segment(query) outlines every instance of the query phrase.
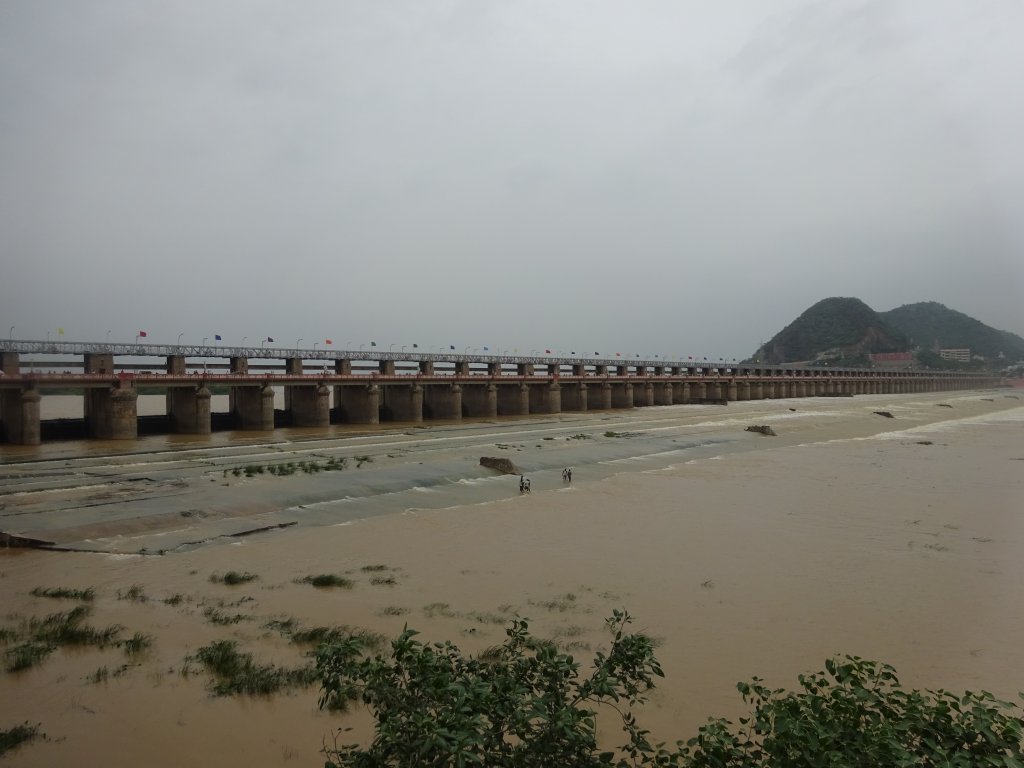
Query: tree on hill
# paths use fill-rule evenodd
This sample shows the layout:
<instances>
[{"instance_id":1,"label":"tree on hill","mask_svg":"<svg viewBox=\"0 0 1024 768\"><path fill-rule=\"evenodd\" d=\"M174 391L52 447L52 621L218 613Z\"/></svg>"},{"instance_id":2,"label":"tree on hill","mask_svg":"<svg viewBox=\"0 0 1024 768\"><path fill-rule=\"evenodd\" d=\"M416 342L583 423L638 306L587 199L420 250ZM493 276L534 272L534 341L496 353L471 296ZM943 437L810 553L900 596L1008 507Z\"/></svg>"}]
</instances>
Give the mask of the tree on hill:
<instances>
[{"instance_id":1,"label":"tree on hill","mask_svg":"<svg viewBox=\"0 0 1024 768\"><path fill-rule=\"evenodd\" d=\"M588 675L581 675L580 664L549 641L532 637L526 621L513 620L503 644L470 658L450 643L422 644L408 628L392 642L390 657L366 657L357 638L319 648L316 668L322 683L321 708L333 709L359 698L376 720L375 735L370 745L345 744L326 749L327 766L370 768L407 766L527 768L574 767L781 768L907 766L1000 766L1024 768L1024 718L1019 707L986 694L904 690L891 667L854 657L826 661L825 671L799 677L800 690L768 689L759 678L737 686L751 713L736 724L724 719L710 719L694 737L670 747L652 743L633 713L662 672L653 652L654 644L646 635L626 633L630 615L617 610L607 622L613 636L607 652L597 652ZM600 750L597 741L597 713L600 708L621 724L625 740L616 751Z\"/></svg>"},{"instance_id":2,"label":"tree on hill","mask_svg":"<svg viewBox=\"0 0 1024 768\"><path fill-rule=\"evenodd\" d=\"M926 350L937 348L969 348L972 354L995 360L1002 354L1009 362L1024 359L1024 338L1012 333L995 329L963 313L950 309L938 302L921 302L902 306L881 314L886 321L904 333L914 345Z\"/></svg>"},{"instance_id":3,"label":"tree on hill","mask_svg":"<svg viewBox=\"0 0 1024 768\"><path fill-rule=\"evenodd\" d=\"M904 335L889 324L861 300L855 298L833 297L818 302L801 314L798 318L777 334L755 354L755 358L771 364L790 362L812 361L824 355L837 362L843 360L866 360L866 355L877 352L895 352L908 350L908 342Z\"/></svg>"}]
</instances>

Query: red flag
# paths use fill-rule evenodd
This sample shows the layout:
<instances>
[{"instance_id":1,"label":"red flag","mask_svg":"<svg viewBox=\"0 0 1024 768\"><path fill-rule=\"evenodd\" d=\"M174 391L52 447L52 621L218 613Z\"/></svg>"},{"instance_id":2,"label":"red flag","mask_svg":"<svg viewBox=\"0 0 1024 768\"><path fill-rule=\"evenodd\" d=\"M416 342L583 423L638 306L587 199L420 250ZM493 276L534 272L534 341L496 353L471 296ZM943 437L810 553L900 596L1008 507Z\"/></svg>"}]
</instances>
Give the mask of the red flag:
<instances>
[{"instance_id":1,"label":"red flag","mask_svg":"<svg viewBox=\"0 0 1024 768\"><path fill-rule=\"evenodd\" d=\"M551 350L550 349L546 349L545 352L547 354L551 354Z\"/></svg>"},{"instance_id":2,"label":"red flag","mask_svg":"<svg viewBox=\"0 0 1024 768\"><path fill-rule=\"evenodd\" d=\"M333 344L332 340L330 339L326 339L325 342L328 346L329 345Z\"/></svg>"},{"instance_id":3,"label":"red flag","mask_svg":"<svg viewBox=\"0 0 1024 768\"><path fill-rule=\"evenodd\" d=\"M138 336L144 338L148 335L146 331L141 331L141 330L138 332Z\"/></svg>"}]
</instances>

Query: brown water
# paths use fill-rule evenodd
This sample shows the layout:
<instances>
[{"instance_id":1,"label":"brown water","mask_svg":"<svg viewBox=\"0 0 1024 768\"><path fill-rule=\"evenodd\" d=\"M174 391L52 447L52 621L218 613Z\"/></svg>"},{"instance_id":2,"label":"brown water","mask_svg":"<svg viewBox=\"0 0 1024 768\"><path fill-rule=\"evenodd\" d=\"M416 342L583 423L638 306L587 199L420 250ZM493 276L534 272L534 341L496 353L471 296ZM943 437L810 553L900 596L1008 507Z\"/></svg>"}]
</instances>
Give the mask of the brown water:
<instances>
[{"instance_id":1,"label":"brown water","mask_svg":"<svg viewBox=\"0 0 1024 768\"><path fill-rule=\"evenodd\" d=\"M155 635L155 646L122 676L97 685L83 679L103 664L113 669L126 661L120 650L58 651L36 670L0 677L0 727L38 721L51 738L11 755L10 765L177 765L187 760L225 766L321 764L318 749L332 728L353 723L364 734L365 718L317 713L315 688L266 700L210 698L203 676L181 677L183 656L215 638L236 638L262 660L298 662L299 654L262 625L270 618L294 617L307 625L342 623L394 634L408 621L432 639L452 639L472 651L501 641L503 629L488 616L526 615L539 634L584 646L573 652L584 659L605 641L601 621L613 607L627 607L640 627L662 641L657 652L668 675L640 719L662 739L686 738L708 714L739 714L735 682L755 674L784 686L834 653L852 653L893 663L909 686L988 689L1007 698L1024 687L1024 586L1022 502L1024 498L1024 408L997 392L731 404L728 409L676 407L502 424L447 426L361 438L275 433L266 441L229 448L246 455L312 450L372 454L374 462L339 474L217 482L221 447L207 444L194 459L156 454L71 458L71 447L43 447L41 461L21 465L4 449L2 513L46 508L43 487L86 471L120 482L141 463L144 475L180 476L183 502L191 506L229 498L240 508L271 496L308 493L308 484L333 483L313 495L344 495L358 485L371 487L355 502L326 501L321 516L282 531L193 548L167 556L19 551L0 552L5 621L71 607L69 603L30 597L33 586L95 587L98 593L92 624L116 623ZM529 466L535 492L525 497L514 492L515 479L488 480L471 461L486 450ZM254 598L229 609L253 619L220 628L203 619L204 603ZM353 590L319 590L293 582L298 576L346 571L357 581ZM230 568L259 573L258 582L233 588L210 583L209 574ZM134 500L67 512L94 522L147 502ZM398 583L374 586L363 565L386 564ZM116 532L93 543L115 551L130 551L136 540ZM140 584L152 600L139 603L116 599L131 584ZM773 424L778 439L742 432L747 424ZM466 478L409 486L459 469ZM448 603L450 616L428 616L425 605ZM558 467L575 466L575 484L563 486ZM156 526L144 538L173 536L179 528ZM179 606L159 602L177 592L189 598ZM897 419L879 418L873 410L890 410Z\"/></svg>"}]
</instances>

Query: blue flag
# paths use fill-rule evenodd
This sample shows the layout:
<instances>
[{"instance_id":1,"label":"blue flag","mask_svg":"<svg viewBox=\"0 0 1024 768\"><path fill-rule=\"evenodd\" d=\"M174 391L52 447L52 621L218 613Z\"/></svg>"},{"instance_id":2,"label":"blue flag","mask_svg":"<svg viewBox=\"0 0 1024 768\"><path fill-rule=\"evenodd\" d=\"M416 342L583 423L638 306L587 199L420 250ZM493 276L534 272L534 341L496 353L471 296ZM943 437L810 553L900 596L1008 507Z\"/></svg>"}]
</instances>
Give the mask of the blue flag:
<instances>
[{"instance_id":1,"label":"blue flag","mask_svg":"<svg viewBox=\"0 0 1024 768\"><path fill-rule=\"evenodd\" d=\"M454 345L450 345L450 348L451 350L455 350L455 346Z\"/></svg>"},{"instance_id":2,"label":"blue flag","mask_svg":"<svg viewBox=\"0 0 1024 768\"><path fill-rule=\"evenodd\" d=\"M218 341L222 340L222 336L219 334L215 334L215 340Z\"/></svg>"},{"instance_id":3,"label":"blue flag","mask_svg":"<svg viewBox=\"0 0 1024 768\"><path fill-rule=\"evenodd\" d=\"M267 341L270 342L274 342L274 341L273 337L269 337L268 335Z\"/></svg>"}]
</instances>

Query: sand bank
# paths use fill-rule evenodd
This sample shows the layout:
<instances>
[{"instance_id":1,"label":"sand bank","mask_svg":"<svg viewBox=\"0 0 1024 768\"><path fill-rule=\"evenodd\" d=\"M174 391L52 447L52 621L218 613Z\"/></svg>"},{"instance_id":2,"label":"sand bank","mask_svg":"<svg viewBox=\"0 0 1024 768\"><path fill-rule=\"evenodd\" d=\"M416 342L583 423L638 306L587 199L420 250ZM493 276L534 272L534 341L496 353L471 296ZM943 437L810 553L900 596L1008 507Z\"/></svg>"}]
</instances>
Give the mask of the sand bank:
<instances>
[{"instance_id":1,"label":"sand bank","mask_svg":"<svg viewBox=\"0 0 1024 768\"><path fill-rule=\"evenodd\" d=\"M11 765L28 766L85 762L109 765L178 765L187 760L228 766L318 764L318 747L332 728L366 719L318 713L315 687L270 698L213 699L204 676L181 677L183 657L216 638L234 638L262 660L299 663L301 652L264 624L288 616L305 625L346 624L395 635L407 621L430 639L452 639L471 651L501 641L503 617L518 613L583 659L604 642L602 619L614 607L626 606L643 629L662 641L658 653L668 677L641 718L661 738L689 737L706 715L738 712L734 683L755 674L783 686L833 653L852 653L893 663L909 685L988 689L1008 697L1024 686L1024 621L1017 609L1024 597L1022 501L1024 497L1024 409L1000 394L860 398L839 402L778 401L696 412L679 407L540 424L516 424L477 426L443 428L433 435L396 435L397 443L382 447L363 486L395 483L390 495L363 494L377 515L325 517L278 532L188 549L161 557L94 553L2 552L0 570L7 625L72 605L29 595L34 586L95 587L94 625L114 623L155 636L151 650L130 660L121 649L58 651L37 668L3 676L0 727L37 721L51 738L11 755ZM534 476L534 494L520 497L481 473L433 485L408 485L440 468L467 468L485 445L521 446L508 454ZM267 478L224 488L224 493L270 498L267 514L278 517L293 508L277 481L302 489L302 478ZM160 471L191 488L211 481L188 460L170 457ZM317 590L294 579L327 572L348 574L353 589ZM234 588L209 581L229 568L258 574L258 580ZM86 681L98 667L128 665L124 673L99 684ZM210 608L246 619L219 627L203 613ZM745 424L774 424L778 439L742 432ZM145 602L117 599L136 583L150 599ZM563 486L557 469L577 466L574 485ZM873 410L891 410L897 419L883 420ZM632 432L632 437L603 437L605 432ZM589 430L591 439L565 439ZM161 600L182 594L176 606Z\"/></svg>"}]
</instances>

